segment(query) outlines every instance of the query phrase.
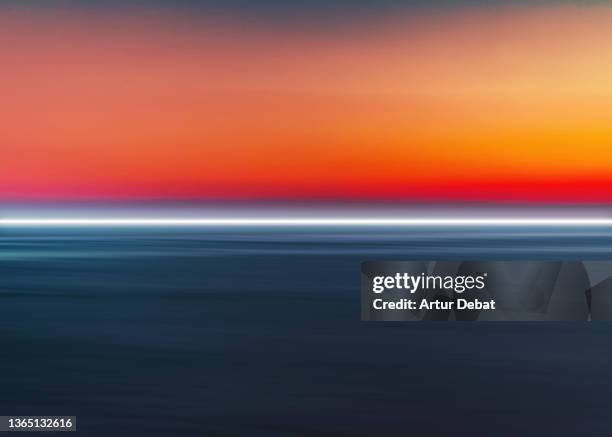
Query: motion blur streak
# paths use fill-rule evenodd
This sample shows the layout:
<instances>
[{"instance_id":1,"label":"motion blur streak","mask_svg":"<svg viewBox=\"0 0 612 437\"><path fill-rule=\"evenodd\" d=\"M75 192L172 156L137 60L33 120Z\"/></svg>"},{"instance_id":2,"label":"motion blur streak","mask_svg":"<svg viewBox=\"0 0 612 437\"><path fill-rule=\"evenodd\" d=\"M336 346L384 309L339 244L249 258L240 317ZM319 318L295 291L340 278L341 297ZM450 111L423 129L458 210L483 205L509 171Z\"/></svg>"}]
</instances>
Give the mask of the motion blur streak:
<instances>
[{"instance_id":1,"label":"motion blur streak","mask_svg":"<svg viewBox=\"0 0 612 437\"><path fill-rule=\"evenodd\" d=\"M547 219L525 218L508 219L492 218L457 219L432 218L410 219L386 219L334 218L316 219L312 218L302 219L249 218L243 219L230 218L208 219L111 219L63 219L0 219L0 227L150 227L319 227L439 227L455 226L460 227L487 226L534 227L612 227L612 219Z\"/></svg>"}]
</instances>

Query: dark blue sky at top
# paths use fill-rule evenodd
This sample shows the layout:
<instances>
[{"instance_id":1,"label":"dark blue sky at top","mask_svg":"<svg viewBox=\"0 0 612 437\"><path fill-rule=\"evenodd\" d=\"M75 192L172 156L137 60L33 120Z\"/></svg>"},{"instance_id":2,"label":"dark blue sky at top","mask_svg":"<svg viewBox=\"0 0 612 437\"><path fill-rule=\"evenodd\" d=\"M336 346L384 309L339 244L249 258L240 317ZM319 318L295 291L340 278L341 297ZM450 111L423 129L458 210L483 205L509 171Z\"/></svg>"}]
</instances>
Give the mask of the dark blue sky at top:
<instances>
[{"instance_id":1,"label":"dark blue sky at top","mask_svg":"<svg viewBox=\"0 0 612 437\"><path fill-rule=\"evenodd\" d=\"M587 3L592 4L603 4L609 2L593 0L452 0L1 0L0 5L9 5L25 7L107 7L116 8L134 6L145 6L201 10L217 10L229 12L248 12L265 16L281 16L287 14L291 15L300 12L322 14L346 11L353 12L363 12L402 9L431 9L463 7L483 7L499 5L535 5L570 4L583 5Z\"/></svg>"},{"instance_id":2,"label":"dark blue sky at top","mask_svg":"<svg viewBox=\"0 0 612 437\"><path fill-rule=\"evenodd\" d=\"M0 0L0 14L3 7L82 10L99 9L119 12L136 7L154 8L164 11L175 11L195 17L209 14L220 17L246 19L260 21L265 25L306 26L322 24L326 27L335 26L341 22L357 17L380 17L431 11L454 11L460 9L474 9L519 6L535 7L539 6L566 5L611 4L603 0L420 0Z\"/></svg>"}]
</instances>

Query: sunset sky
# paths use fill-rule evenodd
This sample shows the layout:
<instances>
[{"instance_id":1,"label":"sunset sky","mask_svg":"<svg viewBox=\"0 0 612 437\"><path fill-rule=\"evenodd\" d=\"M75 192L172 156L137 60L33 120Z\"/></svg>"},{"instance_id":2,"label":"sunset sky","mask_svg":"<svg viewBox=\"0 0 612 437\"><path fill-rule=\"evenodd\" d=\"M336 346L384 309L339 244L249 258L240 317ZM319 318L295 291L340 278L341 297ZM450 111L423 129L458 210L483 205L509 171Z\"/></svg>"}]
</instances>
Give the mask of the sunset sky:
<instances>
[{"instance_id":1,"label":"sunset sky","mask_svg":"<svg viewBox=\"0 0 612 437\"><path fill-rule=\"evenodd\" d=\"M115 1L3 2L0 6L0 200L27 200L179 198L224 199L366 199L446 201L470 200L612 202L612 8L597 3L543 2L451 2L359 2L343 7L344 2L265 2L230 1L214 8L214 2Z\"/></svg>"}]
</instances>

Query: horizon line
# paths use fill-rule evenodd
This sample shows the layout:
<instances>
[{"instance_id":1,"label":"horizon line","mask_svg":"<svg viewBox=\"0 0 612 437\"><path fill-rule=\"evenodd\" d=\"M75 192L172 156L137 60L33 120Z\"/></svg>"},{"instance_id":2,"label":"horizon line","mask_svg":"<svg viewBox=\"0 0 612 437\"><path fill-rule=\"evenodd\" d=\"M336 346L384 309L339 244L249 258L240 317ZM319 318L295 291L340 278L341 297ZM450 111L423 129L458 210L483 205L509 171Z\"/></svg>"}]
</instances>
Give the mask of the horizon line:
<instances>
[{"instance_id":1,"label":"horizon line","mask_svg":"<svg viewBox=\"0 0 612 437\"><path fill-rule=\"evenodd\" d=\"M591 217L577 218L545 218L523 217L506 218L500 217L454 218L430 217L406 218L366 218L336 217L314 218L310 217L282 218L223 218L145 218L141 217L127 218L101 218L92 217L88 218L0 218L0 228L15 227L224 227L345 227L440 227L444 226L467 227L481 226L492 227L496 226L529 227L612 227L612 218Z\"/></svg>"}]
</instances>

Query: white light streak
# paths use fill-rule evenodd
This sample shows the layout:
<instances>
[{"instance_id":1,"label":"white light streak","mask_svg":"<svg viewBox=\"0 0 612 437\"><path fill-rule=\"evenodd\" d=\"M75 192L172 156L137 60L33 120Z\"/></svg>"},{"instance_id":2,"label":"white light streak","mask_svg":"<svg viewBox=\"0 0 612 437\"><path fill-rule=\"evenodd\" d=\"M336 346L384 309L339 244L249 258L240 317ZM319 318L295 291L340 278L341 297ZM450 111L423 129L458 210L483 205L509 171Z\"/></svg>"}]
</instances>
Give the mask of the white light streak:
<instances>
[{"instance_id":1,"label":"white light streak","mask_svg":"<svg viewBox=\"0 0 612 437\"><path fill-rule=\"evenodd\" d=\"M150 227L406 227L410 228L421 227L612 227L612 218L591 217L577 218L546 218L524 217L503 218L493 217L457 218L431 217L401 218L354 218L350 217L298 218L167 218L93 218L0 218L0 228L31 227L77 227L81 228L102 227L127 227L131 228Z\"/></svg>"}]
</instances>

